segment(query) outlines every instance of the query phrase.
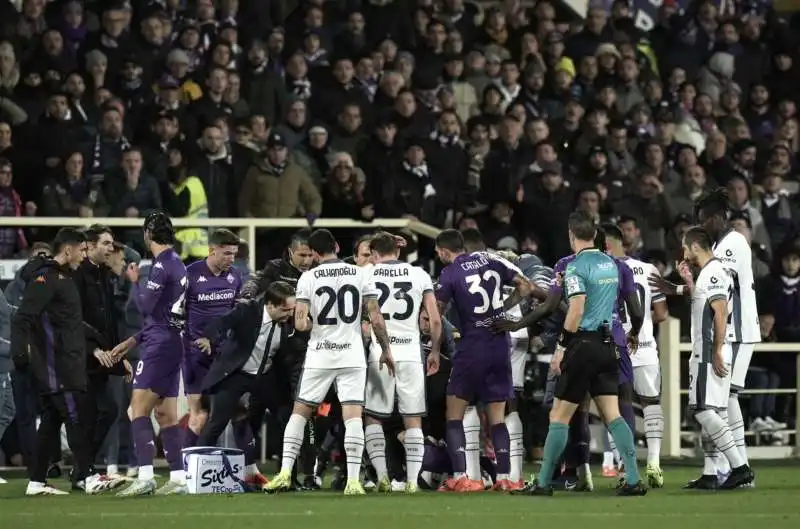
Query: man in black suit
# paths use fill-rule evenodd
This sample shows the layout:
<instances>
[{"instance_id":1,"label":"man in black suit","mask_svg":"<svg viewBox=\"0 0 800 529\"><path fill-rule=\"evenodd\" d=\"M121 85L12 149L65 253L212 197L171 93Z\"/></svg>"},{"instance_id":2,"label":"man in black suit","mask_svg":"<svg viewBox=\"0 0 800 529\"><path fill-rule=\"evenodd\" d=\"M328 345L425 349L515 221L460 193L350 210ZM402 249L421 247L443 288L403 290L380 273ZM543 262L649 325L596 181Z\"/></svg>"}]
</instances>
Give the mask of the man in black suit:
<instances>
[{"instance_id":1,"label":"man in black suit","mask_svg":"<svg viewBox=\"0 0 800 529\"><path fill-rule=\"evenodd\" d=\"M211 344L218 337L228 333L228 337L222 344L203 382L202 391L211 395L211 409L210 416L199 436L198 446L214 446L229 421L233 421L233 427L238 446L245 449L246 476L250 478L258 475L253 433L242 404L242 397L249 393L256 393L266 402L273 401L287 389L281 385L288 385L299 376L294 358L304 353L305 342L294 340L292 317L295 305L295 289L284 281L275 281L266 288L263 296L256 300L244 300L237 304L231 312L207 325L203 332L205 336L195 342L204 352L211 353Z\"/></svg>"}]
</instances>

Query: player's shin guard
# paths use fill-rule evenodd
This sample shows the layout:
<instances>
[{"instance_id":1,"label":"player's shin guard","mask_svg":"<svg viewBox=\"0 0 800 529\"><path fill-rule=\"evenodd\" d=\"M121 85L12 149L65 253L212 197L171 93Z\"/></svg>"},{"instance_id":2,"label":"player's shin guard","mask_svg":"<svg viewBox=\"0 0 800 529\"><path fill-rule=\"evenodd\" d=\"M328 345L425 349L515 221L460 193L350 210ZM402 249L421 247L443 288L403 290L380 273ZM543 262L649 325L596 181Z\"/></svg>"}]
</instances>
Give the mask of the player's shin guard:
<instances>
[{"instance_id":1,"label":"player's shin guard","mask_svg":"<svg viewBox=\"0 0 800 529\"><path fill-rule=\"evenodd\" d=\"M415 483L416 485L421 470L425 454L424 437L423 432L421 428L410 428L406 430L404 442L405 448L406 461L407 483Z\"/></svg>"},{"instance_id":2,"label":"player's shin guard","mask_svg":"<svg viewBox=\"0 0 800 529\"><path fill-rule=\"evenodd\" d=\"M647 463L653 465L660 466L660 452L663 435L664 423L663 407L659 404L652 404L646 405L643 409L644 422L648 453L647 458Z\"/></svg>"},{"instance_id":3,"label":"player's shin guard","mask_svg":"<svg viewBox=\"0 0 800 529\"><path fill-rule=\"evenodd\" d=\"M134 419L131 424L132 435L136 454L136 458L139 468L138 478L144 480L153 478L153 461L155 454L155 437L151 420L149 416Z\"/></svg>"},{"instance_id":4,"label":"player's shin guard","mask_svg":"<svg viewBox=\"0 0 800 529\"><path fill-rule=\"evenodd\" d=\"M508 479L510 471L510 442L509 433L505 423L500 423L491 426L491 437L495 452L496 463L498 479Z\"/></svg>"},{"instance_id":5,"label":"player's shin guard","mask_svg":"<svg viewBox=\"0 0 800 529\"><path fill-rule=\"evenodd\" d=\"M256 460L256 445L249 419L246 418L232 423L234 439L237 447L244 452L245 461L245 465L248 466L255 464Z\"/></svg>"},{"instance_id":6,"label":"player's shin guard","mask_svg":"<svg viewBox=\"0 0 800 529\"><path fill-rule=\"evenodd\" d=\"M383 428L381 424L368 424L365 429L365 436L366 450L370 460L376 472L378 481L388 476L386 457L386 442Z\"/></svg>"},{"instance_id":7,"label":"player's shin guard","mask_svg":"<svg viewBox=\"0 0 800 529\"><path fill-rule=\"evenodd\" d=\"M538 477L538 484L543 487L549 486L552 480L555 466L560 459L567 444L569 432L569 426L563 423L551 422L545 442L544 451L544 457Z\"/></svg>"},{"instance_id":8,"label":"player's shin guard","mask_svg":"<svg viewBox=\"0 0 800 529\"><path fill-rule=\"evenodd\" d=\"M523 425L518 412L515 411L508 414L505 418L505 422L508 432L510 443L510 480L515 483L522 479L522 475L524 456Z\"/></svg>"},{"instance_id":9,"label":"player's shin guard","mask_svg":"<svg viewBox=\"0 0 800 529\"><path fill-rule=\"evenodd\" d=\"M283 443L283 450L281 466L281 473L287 472L291 473L303 442L306 419L300 415L296 414L292 414L289 419L284 432Z\"/></svg>"},{"instance_id":10,"label":"player's shin guard","mask_svg":"<svg viewBox=\"0 0 800 529\"><path fill-rule=\"evenodd\" d=\"M480 418L475 407L471 407L467 409L462 423L461 434L464 441L464 451L461 457L465 458L464 468L454 472L466 472L469 479L474 480L481 479L480 464L480 441L481 427ZM450 429L448 426L448 446L450 443ZM454 468L457 462L453 461Z\"/></svg>"},{"instance_id":11,"label":"player's shin guard","mask_svg":"<svg viewBox=\"0 0 800 529\"><path fill-rule=\"evenodd\" d=\"M619 417L607 425L607 428L615 443L625 466L625 479L627 484L634 485L640 481L636 458L636 448L633 433L626 422L622 417Z\"/></svg>"},{"instance_id":12,"label":"player's shin guard","mask_svg":"<svg viewBox=\"0 0 800 529\"><path fill-rule=\"evenodd\" d=\"M719 457L717 460L717 476L730 474L731 468L729 460L725 457ZM724 410L717 410L718 414L724 423L728 425L730 430L729 422L728 411L727 409ZM733 432L731 429L731 434L733 437ZM735 438L734 443L735 445Z\"/></svg>"},{"instance_id":13,"label":"player's shin guard","mask_svg":"<svg viewBox=\"0 0 800 529\"><path fill-rule=\"evenodd\" d=\"M347 474L348 480L359 480L365 440L363 422L361 418L353 418L345 421L344 447L347 458Z\"/></svg>"},{"instance_id":14,"label":"player's shin guard","mask_svg":"<svg viewBox=\"0 0 800 529\"><path fill-rule=\"evenodd\" d=\"M731 393L728 402L728 422L734 441L746 465L749 461L747 453L747 449L745 441L745 427L742 413L738 397L738 393Z\"/></svg>"},{"instance_id":15,"label":"player's shin guard","mask_svg":"<svg viewBox=\"0 0 800 529\"><path fill-rule=\"evenodd\" d=\"M467 472L467 467L466 446L467 445L464 424L459 420L448 420L446 426L446 434L447 450L451 460L454 476L459 477ZM473 475L468 474L469 479L480 479L479 463L477 468L474 472L478 477L473 478Z\"/></svg>"},{"instance_id":16,"label":"player's shin guard","mask_svg":"<svg viewBox=\"0 0 800 529\"><path fill-rule=\"evenodd\" d=\"M732 468L737 468L746 464L734 442L727 421L723 420L718 413L712 410L703 410L695 412L695 418L699 422L705 433L717 448L728 460Z\"/></svg>"}]
</instances>

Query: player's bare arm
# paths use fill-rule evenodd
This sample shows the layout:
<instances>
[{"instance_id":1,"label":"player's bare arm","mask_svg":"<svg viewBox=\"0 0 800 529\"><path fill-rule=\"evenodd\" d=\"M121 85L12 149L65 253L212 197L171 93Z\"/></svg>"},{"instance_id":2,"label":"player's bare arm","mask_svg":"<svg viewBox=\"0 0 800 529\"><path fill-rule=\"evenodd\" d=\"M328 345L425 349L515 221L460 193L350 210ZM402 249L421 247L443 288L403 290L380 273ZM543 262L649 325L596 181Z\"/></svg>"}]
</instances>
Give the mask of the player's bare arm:
<instances>
[{"instance_id":1,"label":"player's bare arm","mask_svg":"<svg viewBox=\"0 0 800 529\"><path fill-rule=\"evenodd\" d=\"M309 306L306 302L298 301L295 306L294 319L294 323L296 331L304 332L308 331L312 328L312 323L309 317Z\"/></svg>"},{"instance_id":2,"label":"player's bare arm","mask_svg":"<svg viewBox=\"0 0 800 529\"><path fill-rule=\"evenodd\" d=\"M493 323L493 329L497 332L512 332L527 327L531 327L541 320L553 314L559 307L562 297L560 292L552 291L548 293L544 302L538 305L534 310L523 316L523 318L517 321L511 320L506 318L500 319Z\"/></svg>"},{"instance_id":3,"label":"player's bare arm","mask_svg":"<svg viewBox=\"0 0 800 529\"><path fill-rule=\"evenodd\" d=\"M631 329L627 337L629 352L634 355L638 345L638 338L644 319L643 307L642 307L637 294L634 290L626 296L625 301L626 308L631 326Z\"/></svg>"},{"instance_id":4,"label":"player's bare arm","mask_svg":"<svg viewBox=\"0 0 800 529\"><path fill-rule=\"evenodd\" d=\"M117 345L111 350L110 354L118 359L124 357L130 350L136 346L137 342L136 335L135 335L128 338Z\"/></svg>"},{"instance_id":5,"label":"player's bare arm","mask_svg":"<svg viewBox=\"0 0 800 529\"><path fill-rule=\"evenodd\" d=\"M669 313L667 304L665 299L661 299L652 303L652 320L654 325L657 325L664 321L669 317Z\"/></svg>"},{"instance_id":6,"label":"player's bare arm","mask_svg":"<svg viewBox=\"0 0 800 529\"><path fill-rule=\"evenodd\" d=\"M390 348L390 340L384 319L380 311L380 306L376 297L370 297L365 299L365 304L372 328L379 346L381 347L381 353L380 362L381 366L386 365L390 374L394 376L395 371L395 367Z\"/></svg>"},{"instance_id":7,"label":"player's bare arm","mask_svg":"<svg viewBox=\"0 0 800 529\"><path fill-rule=\"evenodd\" d=\"M655 290L665 295L674 296L674 295L683 296L691 296L694 289L694 283L688 263L682 261L678 267L679 273L684 280L685 284L679 285L668 281L661 276L656 274L651 274L648 278L648 284Z\"/></svg>"},{"instance_id":8,"label":"player's bare arm","mask_svg":"<svg viewBox=\"0 0 800 529\"><path fill-rule=\"evenodd\" d=\"M508 310L519 304L522 300L531 295L531 293L535 290L530 281L521 275L518 274L514 277L513 282L514 290L503 303L504 310Z\"/></svg>"},{"instance_id":9,"label":"player's bare arm","mask_svg":"<svg viewBox=\"0 0 800 529\"><path fill-rule=\"evenodd\" d=\"M428 356L427 363L427 375L430 376L438 372L440 361L440 349L442 337L443 326L441 316L439 312L437 300L432 292L426 292L423 296L423 307L428 315L429 319L431 343L431 350Z\"/></svg>"},{"instance_id":10,"label":"player's bare arm","mask_svg":"<svg viewBox=\"0 0 800 529\"><path fill-rule=\"evenodd\" d=\"M720 377L724 377L728 375L728 370L725 365L723 351L726 337L728 312L727 299L721 298L711 302L711 306L714 312L714 352L712 358L712 366L715 373Z\"/></svg>"}]
</instances>

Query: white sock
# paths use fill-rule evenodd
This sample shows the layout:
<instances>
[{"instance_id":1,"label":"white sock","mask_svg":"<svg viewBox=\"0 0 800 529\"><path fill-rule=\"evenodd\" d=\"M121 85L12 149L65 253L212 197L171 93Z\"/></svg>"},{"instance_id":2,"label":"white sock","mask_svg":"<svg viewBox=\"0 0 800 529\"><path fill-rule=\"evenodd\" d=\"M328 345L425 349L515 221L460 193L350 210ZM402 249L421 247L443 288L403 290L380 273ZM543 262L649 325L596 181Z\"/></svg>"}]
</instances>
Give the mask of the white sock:
<instances>
[{"instance_id":1,"label":"white sock","mask_svg":"<svg viewBox=\"0 0 800 529\"><path fill-rule=\"evenodd\" d=\"M418 478L421 471L424 454L424 436L421 428L410 428L405 430L405 441L404 439L406 457L407 483L417 484Z\"/></svg>"},{"instance_id":2,"label":"white sock","mask_svg":"<svg viewBox=\"0 0 800 529\"><path fill-rule=\"evenodd\" d=\"M258 464L252 463L254 464L247 465L245 469L245 475L248 476L253 476L260 473L260 471L257 465Z\"/></svg>"},{"instance_id":3,"label":"white sock","mask_svg":"<svg viewBox=\"0 0 800 529\"><path fill-rule=\"evenodd\" d=\"M149 480L154 479L154 470L152 465L144 465L138 467L138 474L137 478L141 480Z\"/></svg>"},{"instance_id":4,"label":"white sock","mask_svg":"<svg viewBox=\"0 0 800 529\"><path fill-rule=\"evenodd\" d=\"M745 464L749 464L749 460L745 440L745 427L739 400L737 393L733 393L729 396L728 405L728 423L735 443L740 452Z\"/></svg>"},{"instance_id":5,"label":"white sock","mask_svg":"<svg viewBox=\"0 0 800 529\"><path fill-rule=\"evenodd\" d=\"M645 432L647 443L647 464L651 465L660 466L660 451L662 442L664 425L664 418L662 406L660 404L646 405L643 409Z\"/></svg>"},{"instance_id":6,"label":"white sock","mask_svg":"<svg viewBox=\"0 0 800 529\"><path fill-rule=\"evenodd\" d=\"M613 455L613 461L610 466L620 465L622 464L619 452L618 451L615 442L610 434L607 430L606 434L611 452Z\"/></svg>"},{"instance_id":7,"label":"white sock","mask_svg":"<svg viewBox=\"0 0 800 529\"><path fill-rule=\"evenodd\" d=\"M170 472L170 481L181 484L185 483L185 470L174 470Z\"/></svg>"},{"instance_id":8,"label":"white sock","mask_svg":"<svg viewBox=\"0 0 800 529\"><path fill-rule=\"evenodd\" d=\"M381 424L368 424L365 429L364 435L367 453L371 462L375 469L377 474L377 478L379 481L388 476L386 457L386 443L383 428Z\"/></svg>"},{"instance_id":9,"label":"white sock","mask_svg":"<svg viewBox=\"0 0 800 529\"><path fill-rule=\"evenodd\" d=\"M469 479L474 480L481 479L480 464L480 432L481 428L479 416L475 407L469 407L466 411L463 421L465 436L465 449L466 473Z\"/></svg>"},{"instance_id":10,"label":"white sock","mask_svg":"<svg viewBox=\"0 0 800 529\"><path fill-rule=\"evenodd\" d=\"M364 448L364 430L362 418L354 418L345 421L345 427L344 446L347 457L347 480L359 480Z\"/></svg>"},{"instance_id":11,"label":"white sock","mask_svg":"<svg viewBox=\"0 0 800 529\"><path fill-rule=\"evenodd\" d=\"M718 474L728 474L731 470L729 462L726 457L717 457L717 470ZM717 412L724 423L729 425L728 410L718 410ZM733 435L733 432L730 433Z\"/></svg>"},{"instance_id":12,"label":"white sock","mask_svg":"<svg viewBox=\"0 0 800 529\"><path fill-rule=\"evenodd\" d=\"M703 410L694 414L697 420L706 432L709 439L716 447L728 460L732 468L736 468L745 464L738 449L735 444L727 422L723 420L717 412L712 410Z\"/></svg>"},{"instance_id":13,"label":"white sock","mask_svg":"<svg viewBox=\"0 0 800 529\"><path fill-rule=\"evenodd\" d=\"M603 454L603 460L602 467L607 468L612 468L615 466L614 459L614 455L612 451L605 451Z\"/></svg>"},{"instance_id":14,"label":"white sock","mask_svg":"<svg viewBox=\"0 0 800 529\"><path fill-rule=\"evenodd\" d=\"M299 414L292 414L290 417L284 432L283 445L283 450L281 466L281 473L291 472L297 458L303 442L305 433L305 427L307 420Z\"/></svg>"},{"instance_id":15,"label":"white sock","mask_svg":"<svg viewBox=\"0 0 800 529\"><path fill-rule=\"evenodd\" d=\"M119 472L119 470L118 465L107 465L106 472L107 475L111 475L120 473Z\"/></svg>"},{"instance_id":16,"label":"white sock","mask_svg":"<svg viewBox=\"0 0 800 529\"><path fill-rule=\"evenodd\" d=\"M522 479L522 473L524 457L523 426L517 411L508 414L505 418L505 423L509 434L510 444L510 481L516 483Z\"/></svg>"}]
</instances>

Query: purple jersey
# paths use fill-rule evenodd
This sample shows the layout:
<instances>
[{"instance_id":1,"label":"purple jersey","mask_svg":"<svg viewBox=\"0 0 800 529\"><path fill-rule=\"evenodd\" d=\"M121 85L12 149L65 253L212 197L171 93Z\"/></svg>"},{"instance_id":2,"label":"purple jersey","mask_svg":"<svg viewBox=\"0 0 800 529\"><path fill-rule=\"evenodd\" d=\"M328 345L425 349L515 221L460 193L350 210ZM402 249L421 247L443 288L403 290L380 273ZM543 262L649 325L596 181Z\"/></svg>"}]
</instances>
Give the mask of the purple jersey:
<instances>
[{"instance_id":1,"label":"purple jersey","mask_svg":"<svg viewBox=\"0 0 800 529\"><path fill-rule=\"evenodd\" d=\"M148 279L145 286L134 285L134 298L139 309L144 318L143 337L146 342L153 340L159 341L158 335L177 335L179 330L176 320L182 320L184 316L184 304L187 282L186 269L178 254L170 248L161 253L154 259Z\"/></svg>"},{"instance_id":2,"label":"purple jersey","mask_svg":"<svg viewBox=\"0 0 800 529\"><path fill-rule=\"evenodd\" d=\"M206 259L192 263L186 268L187 278L186 305L186 337L190 341L188 353L202 354L193 343L196 339L202 337L202 333L209 321L221 317L230 311L233 307L242 285L242 280L240 275L234 268L215 276L208 266Z\"/></svg>"},{"instance_id":3,"label":"purple jersey","mask_svg":"<svg viewBox=\"0 0 800 529\"><path fill-rule=\"evenodd\" d=\"M507 335L492 333L491 322L503 313L502 295L504 286L512 284L517 272L510 263L483 253L461 254L441 272L436 299L445 304L452 301L458 314L461 334L464 339L489 343L508 340ZM504 354L508 354L507 347Z\"/></svg>"}]
</instances>

